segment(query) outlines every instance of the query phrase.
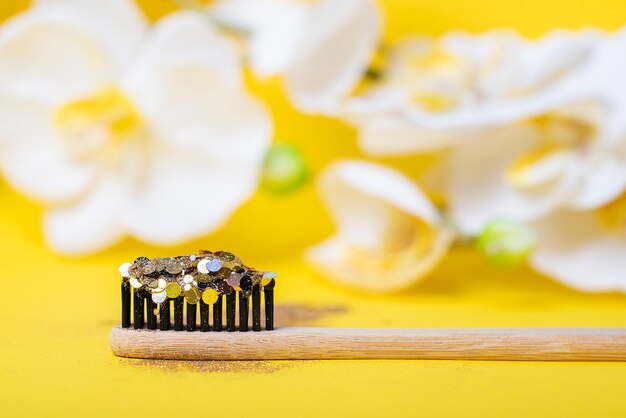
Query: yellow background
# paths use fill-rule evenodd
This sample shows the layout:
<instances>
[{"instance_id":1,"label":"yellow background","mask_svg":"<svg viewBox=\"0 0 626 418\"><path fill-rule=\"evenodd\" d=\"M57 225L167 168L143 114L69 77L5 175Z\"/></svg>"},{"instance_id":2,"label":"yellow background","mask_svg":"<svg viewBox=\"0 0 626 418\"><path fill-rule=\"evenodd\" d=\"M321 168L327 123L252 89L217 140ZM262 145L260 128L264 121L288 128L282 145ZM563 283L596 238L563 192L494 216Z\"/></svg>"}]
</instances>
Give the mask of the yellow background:
<instances>
[{"instance_id":1,"label":"yellow background","mask_svg":"<svg viewBox=\"0 0 626 418\"><path fill-rule=\"evenodd\" d=\"M311 185L281 199L261 193L240 209L223 229L207 239L172 248L155 248L129 240L99 255L75 260L52 255L45 247L40 230L41 207L20 197L5 184L0 184L0 261L3 304L0 325L0 415L5 416L193 416L358 416L584 416L605 417L626 415L626 363L566 363L426 361L344 361L280 362L258 368L234 367L216 373L194 366L153 364L112 357L108 347L108 331L118 320L118 265L139 255L155 256L196 250L201 247L229 249L241 255L248 264L279 271L278 303L345 306L346 311L321 318L320 326L413 326L417 327L506 326L626 326L626 297L619 294L589 295L569 290L526 269L499 271L489 268L468 248L455 248L435 272L409 292L374 298L339 289L306 268L299 259L300 249L319 240L333 231ZM414 32L439 34L451 29L481 31L496 27L515 27L528 36L537 36L554 27L580 28L589 24L613 30L625 22L626 1L527 1L469 0L444 2L387 0L381 3L386 17L386 38L393 39ZM277 81L263 83L250 79L251 88L270 105L275 121L276 137L298 144L317 172L332 158L361 156L355 145L354 131L336 121L298 114L284 101ZM415 177L429 160L415 157L382 160ZM152 19L174 9L172 2L142 0L140 5ZM0 0L0 15L5 18L23 7L24 2Z\"/></svg>"}]
</instances>

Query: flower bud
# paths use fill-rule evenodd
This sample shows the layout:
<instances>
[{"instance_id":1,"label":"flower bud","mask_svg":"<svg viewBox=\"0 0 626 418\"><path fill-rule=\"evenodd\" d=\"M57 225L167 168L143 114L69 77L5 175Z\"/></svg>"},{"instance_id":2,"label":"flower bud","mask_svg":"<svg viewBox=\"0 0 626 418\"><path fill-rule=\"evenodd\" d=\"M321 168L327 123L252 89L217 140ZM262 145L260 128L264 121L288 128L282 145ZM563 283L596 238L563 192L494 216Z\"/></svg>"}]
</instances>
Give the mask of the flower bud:
<instances>
[{"instance_id":1,"label":"flower bud","mask_svg":"<svg viewBox=\"0 0 626 418\"><path fill-rule=\"evenodd\" d=\"M295 146L283 143L278 143L271 146L266 156L263 169L263 175L262 184L263 188L270 192L278 194L290 192L298 188L308 180L309 176L309 171L308 166L302 154Z\"/></svg>"},{"instance_id":2,"label":"flower bud","mask_svg":"<svg viewBox=\"0 0 626 418\"><path fill-rule=\"evenodd\" d=\"M490 264L499 267L510 267L518 265L524 262L535 247L537 239L534 230L527 225L517 221L508 219L495 219L490 221L476 239L476 246L481 253Z\"/></svg>"}]
</instances>

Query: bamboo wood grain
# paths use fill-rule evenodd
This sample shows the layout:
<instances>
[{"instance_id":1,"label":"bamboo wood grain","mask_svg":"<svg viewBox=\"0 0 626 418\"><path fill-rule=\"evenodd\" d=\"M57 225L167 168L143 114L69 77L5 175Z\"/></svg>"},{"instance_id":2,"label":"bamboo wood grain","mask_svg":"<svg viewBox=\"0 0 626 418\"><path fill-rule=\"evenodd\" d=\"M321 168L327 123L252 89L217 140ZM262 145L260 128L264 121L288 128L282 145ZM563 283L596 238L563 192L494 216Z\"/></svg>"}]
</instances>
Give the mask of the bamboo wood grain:
<instances>
[{"instance_id":1,"label":"bamboo wood grain","mask_svg":"<svg viewBox=\"0 0 626 418\"><path fill-rule=\"evenodd\" d=\"M118 326L111 331L110 342L113 353L119 356L136 358L192 360L268 360L291 359L440 359L495 360L571 361L626 361L626 328L531 328L489 329L398 329L282 328L271 331L253 332L192 332L124 329Z\"/></svg>"}]
</instances>

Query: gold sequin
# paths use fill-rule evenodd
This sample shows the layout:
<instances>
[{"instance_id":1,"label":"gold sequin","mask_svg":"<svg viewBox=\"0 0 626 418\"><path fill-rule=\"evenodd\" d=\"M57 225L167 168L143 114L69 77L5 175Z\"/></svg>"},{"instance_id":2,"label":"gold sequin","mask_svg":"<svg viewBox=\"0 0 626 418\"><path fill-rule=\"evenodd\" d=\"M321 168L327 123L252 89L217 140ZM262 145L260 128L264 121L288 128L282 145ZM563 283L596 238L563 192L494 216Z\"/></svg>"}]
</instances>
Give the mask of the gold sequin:
<instances>
[{"instance_id":1,"label":"gold sequin","mask_svg":"<svg viewBox=\"0 0 626 418\"><path fill-rule=\"evenodd\" d=\"M198 290L199 289L193 288L185 292L185 298L188 304L197 304L200 299L200 294Z\"/></svg>"},{"instance_id":2,"label":"gold sequin","mask_svg":"<svg viewBox=\"0 0 626 418\"><path fill-rule=\"evenodd\" d=\"M177 297L180 296L181 292L181 288L179 284L174 282L171 282L166 285L165 290L167 297L172 299Z\"/></svg>"},{"instance_id":3,"label":"gold sequin","mask_svg":"<svg viewBox=\"0 0 626 418\"><path fill-rule=\"evenodd\" d=\"M203 302L210 305L215 303L218 299L219 298L219 294L216 290L212 289L208 288L210 289L207 289L203 292L202 297Z\"/></svg>"},{"instance_id":4,"label":"gold sequin","mask_svg":"<svg viewBox=\"0 0 626 418\"><path fill-rule=\"evenodd\" d=\"M211 281L212 277L208 275L203 274L199 274L197 277L197 281L203 283L208 283Z\"/></svg>"}]
</instances>

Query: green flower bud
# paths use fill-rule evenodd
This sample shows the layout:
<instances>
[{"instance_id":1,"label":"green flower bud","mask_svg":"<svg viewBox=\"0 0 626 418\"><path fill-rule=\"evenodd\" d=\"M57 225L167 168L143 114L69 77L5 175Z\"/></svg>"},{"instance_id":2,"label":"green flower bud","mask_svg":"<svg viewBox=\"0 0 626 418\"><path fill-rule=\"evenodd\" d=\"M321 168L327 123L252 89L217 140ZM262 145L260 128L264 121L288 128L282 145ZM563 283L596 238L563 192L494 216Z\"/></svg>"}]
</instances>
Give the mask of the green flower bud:
<instances>
[{"instance_id":1,"label":"green flower bud","mask_svg":"<svg viewBox=\"0 0 626 418\"><path fill-rule=\"evenodd\" d=\"M309 168L302 154L295 146L284 143L276 143L271 146L265 158L262 176L262 187L266 190L278 194L286 193L294 190L305 184L309 177Z\"/></svg>"},{"instance_id":2,"label":"green flower bud","mask_svg":"<svg viewBox=\"0 0 626 418\"><path fill-rule=\"evenodd\" d=\"M533 229L526 225L517 221L506 219L495 219L490 221L476 239L476 246L481 253L490 264L499 267L510 267L518 265L524 262L536 246L537 238Z\"/></svg>"}]
</instances>

